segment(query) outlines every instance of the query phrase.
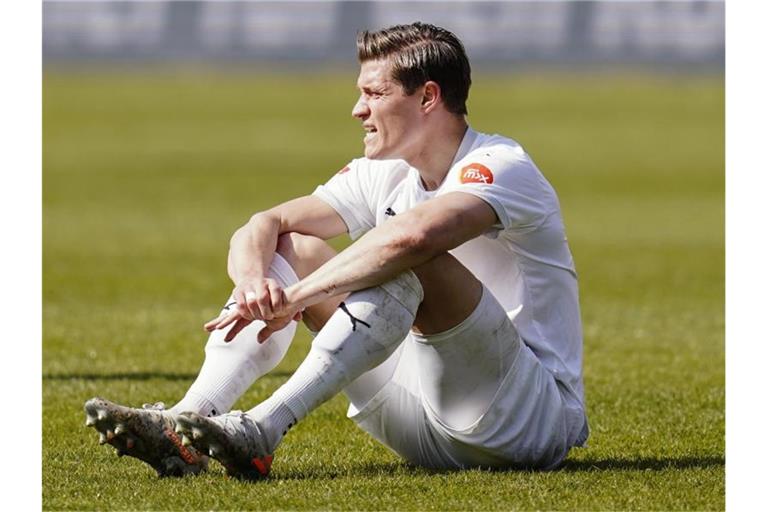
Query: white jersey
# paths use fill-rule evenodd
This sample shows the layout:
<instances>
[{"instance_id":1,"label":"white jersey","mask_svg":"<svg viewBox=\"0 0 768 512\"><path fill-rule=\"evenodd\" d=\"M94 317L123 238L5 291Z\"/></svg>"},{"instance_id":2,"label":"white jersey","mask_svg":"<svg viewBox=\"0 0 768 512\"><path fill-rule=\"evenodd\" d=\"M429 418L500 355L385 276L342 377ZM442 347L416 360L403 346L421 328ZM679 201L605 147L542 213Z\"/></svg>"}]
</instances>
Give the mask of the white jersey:
<instances>
[{"instance_id":1,"label":"white jersey","mask_svg":"<svg viewBox=\"0 0 768 512\"><path fill-rule=\"evenodd\" d=\"M507 312L521 311L514 318L513 323L525 343L557 381L564 397L571 407L584 410L584 394L581 374L582 362L582 331L579 308L577 278L572 257L568 246L556 193L520 145L513 140L496 135L485 135L468 128L446 178L436 191L425 191L418 171L403 160L372 160L364 158L354 160L326 183L315 190L314 194L334 208L346 223L350 236L355 239L386 220L436 196L456 192L469 193L484 200L494 209L499 222L483 235L468 241L450 252L488 288Z\"/></svg>"}]
</instances>

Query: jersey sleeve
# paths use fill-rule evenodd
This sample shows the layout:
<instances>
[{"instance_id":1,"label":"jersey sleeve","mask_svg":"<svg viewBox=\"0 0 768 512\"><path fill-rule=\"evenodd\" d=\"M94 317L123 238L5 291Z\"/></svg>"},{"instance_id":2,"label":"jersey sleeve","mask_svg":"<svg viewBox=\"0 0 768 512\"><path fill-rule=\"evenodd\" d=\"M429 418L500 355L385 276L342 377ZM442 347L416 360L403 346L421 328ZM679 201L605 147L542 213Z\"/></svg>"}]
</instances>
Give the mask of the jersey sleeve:
<instances>
[{"instance_id":1,"label":"jersey sleeve","mask_svg":"<svg viewBox=\"0 0 768 512\"><path fill-rule=\"evenodd\" d=\"M357 238L375 226L375 204L372 204L374 198L371 193L372 183L369 166L365 165L365 161L358 159L352 161L338 172L326 183L317 187L312 194L327 203L341 216L347 227L348 233L353 240Z\"/></svg>"},{"instance_id":2,"label":"jersey sleeve","mask_svg":"<svg viewBox=\"0 0 768 512\"><path fill-rule=\"evenodd\" d=\"M494 148L485 148L471 153L465 157L451 169L446 179L446 183L440 190L439 195L457 191L471 194L484 200L493 208L500 222L487 235L493 237L498 236L498 231L525 232L534 229L556 208L556 198L550 186L523 150L518 147L501 146Z\"/></svg>"}]
</instances>

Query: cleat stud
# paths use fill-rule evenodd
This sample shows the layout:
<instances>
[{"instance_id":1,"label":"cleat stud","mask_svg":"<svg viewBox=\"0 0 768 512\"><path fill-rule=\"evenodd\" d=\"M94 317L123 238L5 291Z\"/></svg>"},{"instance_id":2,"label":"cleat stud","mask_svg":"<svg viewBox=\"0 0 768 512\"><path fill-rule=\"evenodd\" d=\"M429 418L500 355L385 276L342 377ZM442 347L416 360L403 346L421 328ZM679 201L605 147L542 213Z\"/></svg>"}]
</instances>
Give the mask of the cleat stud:
<instances>
[{"instance_id":1,"label":"cleat stud","mask_svg":"<svg viewBox=\"0 0 768 512\"><path fill-rule=\"evenodd\" d=\"M185 435L182 435L182 445L185 446L190 446L192 443L190 438Z\"/></svg>"},{"instance_id":2,"label":"cleat stud","mask_svg":"<svg viewBox=\"0 0 768 512\"><path fill-rule=\"evenodd\" d=\"M99 436L99 444L102 445L106 443L107 443L107 437L104 433L100 433Z\"/></svg>"},{"instance_id":3,"label":"cleat stud","mask_svg":"<svg viewBox=\"0 0 768 512\"><path fill-rule=\"evenodd\" d=\"M211 447L210 445L208 452L210 457L214 457L214 459L219 452L220 451L218 446L212 445Z\"/></svg>"},{"instance_id":4,"label":"cleat stud","mask_svg":"<svg viewBox=\"0 0 768 512\"><path fill-rule=\"evenodd\" d=\"M107 441L111 441L114 439L115 435L115 433L111 430L107 429L105 433Z\"/></svg>"},{"instance_id":5,"label":"cleat stud","mask_svg":"<svg viewBox=\"0 0 768 512\"><path fill-rule=\"evenodd\" d=\"M88 427L94 426L96 423L96 418L88 414L85 422L85 426Z\"/></svg>"},{"instance_id":6,"label":"cleat stud","mask_svg":"<svg viewBox=\"0 0 768 512\"><path fill-rule=\"evenodd\" d=\"M97 416L98 420L102 421L106 420L107 416L107 412L104 410L100 410L97 412Z\"/></svg>"},{"instance_id":7,"label":"cleat stud","mask_svg":"<svg viewBox=\"0 0 768 512\"><path fill-rule=\"evenodd\" d=\"M210 447L217 456L221 456L225 454L225 450L222 445L218 444L214 444L210 446Z\"/></svg>"},{"instance_id":8,"label":"cleat stud","mask_svg":"<svg viewBox=\"0 0 768 512\"><path fill-rule=\"evenodd\" d=\"M176 433L181 434L183 433L183 428L180 424L176 424L175 428L174 429Z\"/></svg>"},{"instance_id":9,"label":"cleat stud","mask_svg":"<svg viewBox=\"0 0 768 512\"><path fill-rule=\"evenodd\" d=\"M114 433L116 435L120 435L126 432L126 429L124 425L122 424L118 424L115 426Z\"/></svg>"},{"instance_id":10,"label":"cleat stud","mask_svg":"<svg viewBox=\"0 0 768 512\"><path fill-rule=\"evenodd\" d=\"M192 435L193 439L199 439L203 437L203 433L200 429L196 428L193 428L192 431Z\"/></svg>"}]
</instances>

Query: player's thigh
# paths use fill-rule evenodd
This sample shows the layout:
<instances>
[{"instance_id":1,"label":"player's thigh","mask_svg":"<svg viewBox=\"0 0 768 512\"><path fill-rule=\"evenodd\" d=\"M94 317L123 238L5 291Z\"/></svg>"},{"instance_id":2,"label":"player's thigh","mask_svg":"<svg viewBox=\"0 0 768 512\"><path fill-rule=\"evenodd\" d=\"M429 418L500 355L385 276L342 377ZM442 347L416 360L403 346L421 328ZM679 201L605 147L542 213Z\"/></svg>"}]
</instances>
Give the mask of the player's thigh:
<instances>
[{"instance_id":1,"label":"player's thigh","mask_svg":"<svg viewBox=\"0 0 768 512\"><path fill-rule=\"evenodd\" d=\"M402 343L386 360L377 366L361 375L344 388L344 392L354 410L362 410L378 393L387 384L391 381L399 363L403 345Z\"/></svg>"},{"instance_id":2,"label":"player's thigh","mask_svg":"<svg viewBox=\"0 0 768 512\"><path fill-rule=\"evenodd\" d=\"M476 307L482 294L482 285L468 269L449 253L444 253L412 269L419 279L424 292L424 298L419 307L414 323L414 331L423 334L431 334L445 331L457 325L469 316Z\"/></svg>"},{"instance_id":3,"label":"player's thigh","mask_svg":"<svg viewBox=\"0 0 768 512\"><path fill-rule=\"evenodd\" d=\"M422 397L432 416L442 424L455 429L463 429L473 424L485 413L514 364L522 345L521 339L506 312L487 287L483 287L480 301L470 315L457 325L443 332L432 334L412 334Z\"/></svg>"},{"instance_id":4,"label":"player's thigh","mask_svg":"<svg viewBox=\"0 0 768 512\"><path fill-rule=\"evenodd\" d=\"M406 461L419 466L434 468L457 468L456 463L447 456L447 452L440 444L440 440L435 438L434 430L424 408L419 387L416 356L412 340L406 339L391 357L397 363L394 373L377 391L374 396L361 407L354 403L350 404L348 415L358 426Z\"/></svg>"},{"instance_id":5,"label":"player's thigh","mask_svg":"<svg viewBox=\"0 0 768 512\"><path fill-rule=\"evenodd\" d=\"M432 335L412 334L420 397L432 433L445 458L453 462L454 467L527 467L546 468L558 464L565 456L571 443L569 413L557 382L519 335L512 322L513 315L507 313L488 289L483 287L480 301L471 314L458 325L446 331Z\"/></svg>"},{"instance_id":6,"label":"player's thigh","mask_svg":"<svg viewBox=\"0 0 768 512\"><path fill-rule=\"evenodd\" d=\"M482 415L473 423L461 429L454 428L441 422L438 416L429 414L435 428L452 441L449 445L449 453L466 467L476 466L549 469L557 466L564 460L573 443L570 434L574 427L570 413L557 382L528 346L523 344L513 364L499 385L497 392Z\"/></svg>"},{"instance_id":7,"label":"player's thigh","mask_svg":"<svg viewBox=\"0 0 768 512\"><path fill-rule=\"evenodd\" d=\"M292 267L299 278L303 279L332 258L338 253L323 240L319 238L294 232L289 232L279 236L276 250Z\"/></svg>"},{"instance_id":8,"label":"player's thigh","mask_svg":"<svg viewBox=\"0 0 768 512\"><path fill-rule=\"evenodd\" d=\"M338 253L323 240L319 238L292 232L283 234L279 237L276 251L290 264L299 279L303 279L331 259ZM302 318L309 329L316 332L320 330L342 302L346 296L337 296L313 305L305 309Z\"/></svg>"}]
</instances>

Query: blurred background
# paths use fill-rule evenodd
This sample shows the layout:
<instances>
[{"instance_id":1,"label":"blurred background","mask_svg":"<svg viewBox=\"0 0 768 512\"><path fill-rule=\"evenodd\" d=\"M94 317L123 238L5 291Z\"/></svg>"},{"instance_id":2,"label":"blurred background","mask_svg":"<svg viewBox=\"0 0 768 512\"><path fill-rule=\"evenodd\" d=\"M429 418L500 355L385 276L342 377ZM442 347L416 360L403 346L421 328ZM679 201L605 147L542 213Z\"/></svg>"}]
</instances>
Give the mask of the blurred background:
<instances>
[{"instance_id":1,"label":"blurred background","mask_svg":"<svg viewBox=\"0 0 768 512\"><path fill-rule=\"evenodd\" d=\"M419 20L447 27L463 39L474 70L468 121L478 130L518 139L557 190L579 275L585 340L584 371L592 433L590 448L571 457L610 470L588 481L589 489L615 489L606 501L580 501L565 508L722 508L724 489L724 5L723 1L607 2L197 2L193 1L43 2L43 412L44 508L88 509L108 498L116 508L187 506L162 488L154 488L140 504L133 493L91 485L112 460L81 428L81 402L96 394L134 405L157 400L174 403L191 383L204 357L202 323L216 314L232 288L225 270L230 235L255 212L311 191L362 152L362 129L350 115L356 96L355 33ZM342 420L345 400L338 397L309 419L282 448L288 470L315 471L325 459L354 467L361 449L379 461L392 456ZM276 373L258 381L236 407L247 409L278 386L301 359L311 339L304 329ZM224 493L207 502L207 489L192 508L243 508L237 494ZM527 502L519 492L514 498L522 508L556 508L538 486ZM347 430L318 449L311 433L328 428ZM560 473L553 494L573 488L573 481ZM490 495L467 488L479 509ZM455 506L421 502L413 508ZM144 475L139 464L119 467ZM83 446L87 446L89 464L81 464ZM340 238L332 243L341 250L349 241ZM641 471L671 466L675 471Z\"/></svg>"},{"instance_id":2,"label":"blurred background","mask_svg":"<svg viewBox=\"0 0 768 512\"><path fill-rule=\"evenodd\" d=\"M722 69L724 56L724 3L720 1L687 0L610 2L600 1L515 1L511 2L467 1L430 2L410 1L231 2L221 1L185 1L43 2L45 64L65 62L175 63L186 61L209 63L255 61L323 67L333 63L348 67L354 63L354 34L361 29L374 29L422 20L453 30L465 44L472 62L498 69L511 69L510 65L531 64L571 68L583 64L617 65L638 64L661 68L694 67Z\"/></svg>"}]
</instances>

